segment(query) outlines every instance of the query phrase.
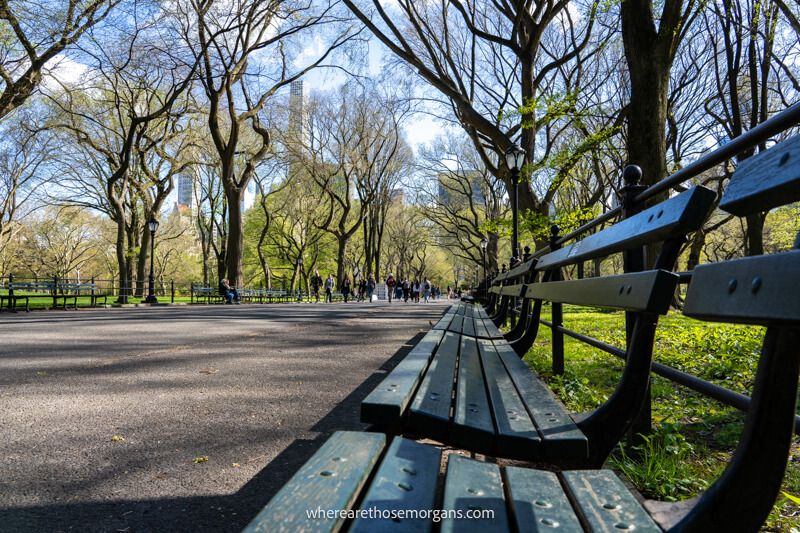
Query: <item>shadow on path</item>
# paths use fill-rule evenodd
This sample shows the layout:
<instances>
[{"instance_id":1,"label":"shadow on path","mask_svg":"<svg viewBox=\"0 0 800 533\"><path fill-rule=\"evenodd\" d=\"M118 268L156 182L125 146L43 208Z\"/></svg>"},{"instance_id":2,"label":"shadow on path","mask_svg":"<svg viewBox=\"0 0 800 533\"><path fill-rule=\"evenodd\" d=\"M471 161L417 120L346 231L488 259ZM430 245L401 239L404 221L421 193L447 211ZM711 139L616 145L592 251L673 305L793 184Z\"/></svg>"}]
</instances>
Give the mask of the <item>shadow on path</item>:
<instances>
[{"instance_id":1,"label":"shadow on path","mask_svg":"<svg viewBox=\"0 0 800 533\"><path fill-rule=\"evenodd\" d=\"M260 510L280 488L319 448L332 432L339 430L362 430L366 426L359 422L360 403L366 396L400 360L405 357L425 333L420 332L410 339L352 392L310 428L321 434L312 440L297 439L290 444L238 491L230 495L166 498L147 500L118 500L111 502L89 502L43 505L0 509L0 531L17 533L75 531L88 532L154 532L158 531L239 532Z\"/></svg>"}]
</instances>

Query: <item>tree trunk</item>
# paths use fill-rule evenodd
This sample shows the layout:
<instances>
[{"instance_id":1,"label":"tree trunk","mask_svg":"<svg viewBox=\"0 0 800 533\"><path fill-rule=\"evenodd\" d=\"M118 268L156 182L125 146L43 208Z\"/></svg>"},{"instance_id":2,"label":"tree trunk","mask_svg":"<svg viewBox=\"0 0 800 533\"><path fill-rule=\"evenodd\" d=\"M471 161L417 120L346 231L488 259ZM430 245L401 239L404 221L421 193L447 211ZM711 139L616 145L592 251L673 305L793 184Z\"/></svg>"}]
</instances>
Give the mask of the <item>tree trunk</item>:
<instances>
[{"instance_id":1,"label":"tree trunk","mask_svg":"<svg viewBox=\"0 0 800 533\"><path fill-rule=\"evenodd\" d=\"M346 272L345 262L345 258L347 246L347 237L341 236L337 238L338 243L337 260L337 272L336 279L338 287L341 287L344 276Z\"/></svg>"},{"instance_id":2,"label":"tree trunk","mask_svg":"<svg viewBox=\"0 0 800 533\"><path fill-rule=\"evenodd\" d=\"M241 282L243 282L243 271L242 264L244 248L243 247L243 208L242 203L244 195L244 189L226 187L226 195L228 207L228 232L227 245L225 251L226 256L225 261L227 276L232 286L239 287Z\"/></svg>"},{"instance_id":3,"label":"tree trunk","mask_svg":"<svg viewBox=\"0 0 800 533\"><path fill-rule=\"evenodd\" d=\"M128 303L128 287L126 251L126 235L124 219L117 221L117 236L115 250L119 272L118 302L123 304Z\"/></svg>"}]
</instances>

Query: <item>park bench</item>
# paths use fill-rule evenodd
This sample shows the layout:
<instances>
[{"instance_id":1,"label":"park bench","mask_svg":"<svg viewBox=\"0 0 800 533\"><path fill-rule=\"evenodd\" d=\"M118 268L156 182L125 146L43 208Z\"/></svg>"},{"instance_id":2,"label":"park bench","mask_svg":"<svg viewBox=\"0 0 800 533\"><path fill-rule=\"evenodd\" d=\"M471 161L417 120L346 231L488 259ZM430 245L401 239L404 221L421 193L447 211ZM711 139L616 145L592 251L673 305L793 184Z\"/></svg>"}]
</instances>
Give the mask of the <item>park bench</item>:
<instances>
[{"instance_id":1,"label":"park bench","mask_svg":"<svg viewBox=\"0 0 800 533\"><path fill-rule=\"evenodd\" d=\"M65 310L68 308L68 302L72 301L72 308L77 309L78 298L89 296L92 307L97 306L101 299L105 305L107 296L98 292L98 286L94 283L61 282L56 279L44 281L16 281L12 278L6 285L6 294L0 294L0 309L3 309L3 302L7 302L7 308L12 311L16 311L19 302L24 301L26 311L30 312L30 300L38 298L52 300L54 307L60 307Z\"/></svg>"},{"instance_id":2,"label":"park bench","mask_svg":"<svg viewBox=\"0 0 800 533\"><path fill-rule=\"evenodd\" d=\"M208 304L213 303L224 303L224 298L219 293L217 288L194 284L190 284L190 303L204 303Z\"/></svg>"},{"instance_id":3,"label":"park bench","mask_svg":"<svg viewBox=\"0 0 800 533\"><path fill-rule=\"evenodd\" d=\"M611 470L588 469L554 472L474 459L451 452L446 458L439 447L374 432L335 432L250 523L245 531L327 531L432 530L435 524L431 511L449 513L439 526L439 530L534 531L652 531L689 532L724 531L758 532L778 496L789 455L794 428L800 366L800 297L796 283L800 276L800 233L792 251L700 265L692 273L682 312L687 317L704 321L766 326L742 436L722 475L699 497L681 502L639 501ZM538 262L546 278L519 288L534 298L589 301L634 309L637 316L630 344L641 349L631 349L622 382L649 370L652 339L664 292L651 289L666 279L674 289L676 274L661 270L575 281L548 281L546 273L576 257L590 257L589 249L618 249L617 242L625 240L624 222L564 249L542 256ZM719 206L739 218L800 200L800 180L795 165L786 165L787 160L800 154L800 136L739 164ZM645 225L672 218L675 199L686 198L687 192L625 220L642 229L634 241L637 247L644 242ZM655 266L664 266L674 257L676 240L668 239ZM493 517L469 521L452 518L452 513L493 511ZM688 194L705 200L709 194L694 189ZM605 405L605 422L617 415ZM427 336L420 344L432 345L436 342ZM665 228L649 230L664 237ZM704 216L704 202L696 213ZM612 398L624 393L618 388Z\"/></svg>"},{"instance_id":4,"label":"park bench","mask_svg":"<svg viewBox=\"0 0 800 533\"><path fill-rule=\"evenodd\" d=\"M700 228L714 201L715 193L702 187L697 187L632 215L565 248L554 250L509 271L500 287L497 320L501 323L513 311L515 299L520 299L520 317L508 333L501 336L482 308L463 303L451 308L422 340L362 402L361 420L389 433L418 435L478 452L509 458L550 462L563 466L600 466L628 429L648 389L650 364L658 316L667 312L679 278L671 272L686 234ZM541 309L544 302L619 309L631 312L631 328L626 359L628 364L613 396L590 415L572 416L520 358L537 337ZM656 244L663 248L653 270L562 281L560 268L592 259ZM626 170L627 190L640 190L636 172ZM552 342L552 349L559 349L559 343ZM521 283L525 277L534 282Z\"/></svg>"}]
</instances>

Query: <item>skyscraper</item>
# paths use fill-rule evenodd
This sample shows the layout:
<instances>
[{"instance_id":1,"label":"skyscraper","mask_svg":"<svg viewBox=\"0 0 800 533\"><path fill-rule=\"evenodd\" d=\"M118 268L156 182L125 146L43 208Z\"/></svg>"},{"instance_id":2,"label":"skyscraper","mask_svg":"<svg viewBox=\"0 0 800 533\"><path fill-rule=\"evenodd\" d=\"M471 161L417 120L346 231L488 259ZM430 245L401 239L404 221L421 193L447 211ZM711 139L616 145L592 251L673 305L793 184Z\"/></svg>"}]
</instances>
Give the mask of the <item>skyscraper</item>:
<instances>
[{"instance_id":1,"label":"skyscraper","mask_svg":"<svg viewBox=\"0 0 800 533\"><path fill-rule=\"evenodd\" d=\"M289 113L288 127L291 134L297 138L301 135L302 131L303 101L304 97L303 84L303 80L296 80L290 84Z\"/></svg>"},{"instance_id":2,"label":"skyscraper","mask_svg":"<svg viewBox=\"0 0 800 533\"><path fill-rule=\"evenodd\" d=\"M194 196L193 191L194 181L192 175L188 174L182 174L178 176L178 187L177 196L178 194L177 202L180 207L185 208L192 209L194 201Z\"/></svg>"}]
</instances>

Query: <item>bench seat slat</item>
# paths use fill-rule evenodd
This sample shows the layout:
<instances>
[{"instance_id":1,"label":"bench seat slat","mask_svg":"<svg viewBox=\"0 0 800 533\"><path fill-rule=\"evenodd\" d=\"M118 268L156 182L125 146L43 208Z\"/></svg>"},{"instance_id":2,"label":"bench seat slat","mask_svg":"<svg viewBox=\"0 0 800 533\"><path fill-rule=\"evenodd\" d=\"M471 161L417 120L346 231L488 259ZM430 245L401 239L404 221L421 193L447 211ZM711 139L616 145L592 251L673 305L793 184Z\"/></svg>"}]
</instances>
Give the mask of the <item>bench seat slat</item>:
<instances>
[{"instance_id":1,"label":"bench seat slat","mask_svg":"<svg viewBox=\"0 0 800 533\"><path fill-rule=\"evenodd\" d=\"M497 428L497 433L495 445L497 452L504 457L526 457L537 452L541 444L541 439L535 426L531 420L527 411L493 344L490 340L478 340L481 361L486 375L486 383Z\"/></svg>"},{"instance_id":2,"label":"bench seat slat","mask_svg":"<svg viewBox=\"0 0 800 533\"><path fill-rule=\"evenodd\" d=\"M494 343L496 349L540 433L542 440L542 452L546 458L573 459L585 459L588 455L588 441L586 437L575 424L563 405L546 386L518 356L507 343L501 341Z\"/></svg>"},{"instance_id":3,"label":"bench seat slat","mask_svg":"<svg viewBox=\"0 0 800 533\"><path fill-rule=\"evenodd\" d=\"M464 317L463 315L455 315L452 320L448 328L448 331L458 334L462 332Z\"/></svg>"},{"instance_id":4,"label":"bench seat slat","mask_svg":"<svg viewBox=\"0 0 800 533\"><path fill-rule=\"evenodd\" d=\"M431 362L409 410L408 424L412 428L434 438L443 439L449 434L451 404L454 378L459 346L459 336L447 331Z\"/></svg>"},{"instance_id":5,"label":"bench seat slat","mask_svg":"<svg viewBox=\"0 0 800 533\"><path fill-rule=\"evenodd\" d=\"M647 209L629 218L620 221L612 226L541 257L536 265L536 270L541 271L615 253L646 244L665 240L671 236L684 234L701 225L712 206L716 195L712 190L698 186Z\"/></svg>"},{"instance_id":6,"label":"bench seat slat","mask_svg":"<svg viewBox=\"0 0 800 533\"><path fill-rule=\"evenodd\" d=\"M491 337L489 334L483 319L477 318L473 321L473 325L475 332L475 337L486 339Z\"/></svg>"},{"instance_id":7,"label":"bench seat slat","mask_svg":"<svg viewBox=\"0 0 800 533\"><path fill-rule=\"evenodd\" d=\"M800 249L768 256L750 257L713 264L700 265L694 270L685 301L684 314L691 317L708 320L720 320L750 324L769 324L800 320Z\"/></svg>"},{"instance_id":8,"label":"bench seat slat","mask_svg":"<svg viewBox=\"0 0 800 533\"><path fill-rule=\"evenodd\" d=\"M518 531L530 531L538 533L549 532L555 530L569 532L583 532L582 527L558 479L557 475L552 472L509 466L504 469L509 497L509 506Z\"/></svg>"},{"instance_id":9,"label":"bench seat slat","mask_svg":"<svg viewBox=\"0 0 800 533\"><path fill-rule=\"evenodd\" d=\"M447 330L455 314L448 312L433 326L433 329L438 330Z\"/></svg>"},{"instance_id":10,"label":"bench seat slat","mask_svg":"<svg viewBox=\"0 0 800 533\"><path fill-rule=\"evenodd\" d=\"M467 446L474 450L489 453L492 449L495 432L490 405L487 395L476 340L462 335L460 353L453 425L452 432L452 441L457 444Z\"/></svg>"},{"instance_id":11,"label":"bench seat slat","mask_svg":"<svg viewBox=\"0 0 800 533\"><path fill-rule=\"evenodd\" d=\"M340 517L331 518L309 517L306 511L327 510L343 510L351 508L379 458L387 440L383 434L339 431L333 434L322 446L279 491L245 529L245 533L275 533L303 531L310 532L337 531L343 521Z\"/></svg>"},{"instance_id":12,"label":"bench seat slat","mask_svg":"<svg viewBox=\"0 0 800 533\"><path fill-rule=\"evenodd\" d=\"M445 333L440 330L430 330L412 350L362 402L361 407L361 422L380 425L390 425L399 422L408 405L435 350Z\"/></svg>"},{"instance_id":13,"label":"bench seat slat","mask_svg":"<svg viewBox=\"0 0 800 533\"><path fill-rule=\"evenodd\" d=\"M510 531L504 499L504 494L499 467L494 464L481 462L451 453L449 457L445 483L443 506L444 510L461 510L465 512L470 509L493 510L494 519L459 520L447 518L441 522L441 533L485 533L489 531Z\"/></svg>"},{"instance_id":14,"label":"bench seat slat","mask_svg":"<svg viewBox=\"0 0 800 533\"><path fill-rule=\"evenodd\" d=\"M470 317L465 317L463 321L462 334L466 336L475 337L476 335L475 322L474 318Z\"/></svg>"},{"instance_id":15,"label":"bench seat slat","mask_svg":"<svg viewBox=\"0 0 800 533\"><path fill-rule=\"evenodd\" d=\"M525 297L556 302L580 305L623 309L629 311L643 311L663 314L667 312L679 279L677 274L663 270L648 271L603 277L527 284L525 293Z\"/></svg>"},{"instance_id":16,"label":"bench seat slat","mask_svg":"<svg viewBox=\"0 0 800 533\"><path fill-rule=\"evenodd\" d=\"M503 338L503 333L490 319L485 319L484 324L486 328L490 338L500 339Z\"/></svg>"},{"instance_id":17,"label":"bench seat slat","mask_svg":"<svg viewBox=\"0 0 800 533\"><path fill-rule=\"evenodd\" d=\"M562 475L578 511L593 532L616 533L623 531L630 531L650 533L661 533L660 529L630 492L614 473L609 470L564 471ZM625 528L620 526L630 526Z\"/></svg>"},{"instance_id":18,"label":"bench seat slat","mask_svg":"<svg viewBox=\"0 0 800 533\"><path fill-rule=\"evenodd\" d=\"M435 508L436 490L442 452L439 448L418 443L412 440L399 437L394 439L378 469L360 508L366 510L375 508L381 511L427 510ZM401 518L397 521L383 517L371 519L356 519L350 529L350 533L366 533L388 531L430 532L434 522L424 519Z\"/></svg>"}]
</instances>

